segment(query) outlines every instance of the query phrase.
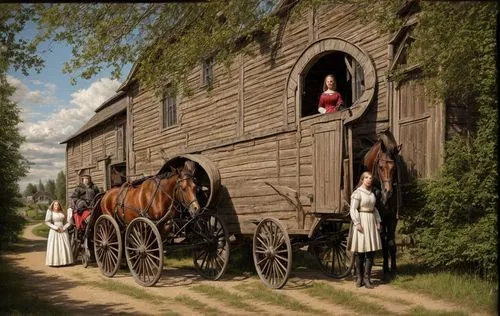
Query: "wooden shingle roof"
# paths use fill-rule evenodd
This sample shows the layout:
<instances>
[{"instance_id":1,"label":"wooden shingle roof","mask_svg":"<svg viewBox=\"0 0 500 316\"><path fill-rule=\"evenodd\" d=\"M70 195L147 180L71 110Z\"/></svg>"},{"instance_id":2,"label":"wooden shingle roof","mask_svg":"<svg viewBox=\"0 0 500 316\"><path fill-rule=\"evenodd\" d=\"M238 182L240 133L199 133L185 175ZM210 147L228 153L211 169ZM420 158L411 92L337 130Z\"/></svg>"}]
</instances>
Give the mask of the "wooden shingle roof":
<instances>
[{"instance_id":1,"label":"wooden shingle roof","mask_svg":"<svg viewBox=\"0 0 500 316\"><path fill-rule=\"evenodd\" d=\"M127 100L125 91L120 91L100 105L95 111L96 113L76 132L68 138L59 143L61 144L65 144L95 127L109 119L125 111L127 107Z\"/></svg>"}]
</instances>

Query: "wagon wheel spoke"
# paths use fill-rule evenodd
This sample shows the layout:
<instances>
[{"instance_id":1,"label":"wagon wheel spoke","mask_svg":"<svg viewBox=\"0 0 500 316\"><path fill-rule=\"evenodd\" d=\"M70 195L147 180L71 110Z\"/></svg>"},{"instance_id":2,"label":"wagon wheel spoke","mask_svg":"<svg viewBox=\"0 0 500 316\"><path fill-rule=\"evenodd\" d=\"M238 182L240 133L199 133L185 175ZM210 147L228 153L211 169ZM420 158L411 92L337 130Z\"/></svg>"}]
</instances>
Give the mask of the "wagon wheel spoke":
<instances>
[{"instance_id":1,"label":"wagon wheel spoke","mask_svg":"<svg viewBox=\"0 0 500 316\"><path fill-rule=\"evenodd\" d=\"M131 222L128 226L125 235L125 252L129 268L136 282L141 285L146 286L153 286L160 278L163 266L163 245L159 231L151 220L142 217L138 217Z\"/></svg>"},{"instance_id":2,"label":"wagon wheel spoke","mask_svg":"<svg viewBox=\"0 0 500 316\"><path fill-rule=\"evenodd\" d=\"M254 234L253 245L253 253L255 268L262 282L272 288L279 288L283 287L288 279L291 270L292 260L292 253L290 240L284 226L278 220L271 218L266 218L258 224L257 228Z\"/></svg>"},{"instance_id":3,"label":"wagon wheel spoke","mask_svg":"<svg viewBox=\"0 0 500 316\"><path fill-rule=\"evenodd\" d=\"M316 230L312 237L313 241L312 247L312 252L316 257L322 271L327 275L334 278L341 278L347 276L351 271L353 263L353 258L348 255L347 247L348 231L345 227L349 224L339 221L335 221L322 220L318 225Z\"/></svg>"},{"instance_id":4,"label":"wagon wheel spoke","mask_svg":"<svg viewBox=\"0 0 500 316\"><path fill-rule=\"evenodd\" d=\"M110 215L101 215L96 221L94 228L94 252L97 263L102 274L108 277L113 277L119 268L123 247L119 227L116 221Z\"/></svg>"},{"instance_id":5,"label":"wagon wheel spoke","mask_svg":"<svg viewBox=\"0 0 500 316\"><path fill-rule=\"evenodd\" d=\"M200 237L197 244L194 245L193 258L193 262L195 267L203 278L214 280L218 280L223 275L227 268L229 260L229 238L227 230L223 223L217 215L204 215L197 219L193 225L194 229Z\"/></svg>"}]
</instances>

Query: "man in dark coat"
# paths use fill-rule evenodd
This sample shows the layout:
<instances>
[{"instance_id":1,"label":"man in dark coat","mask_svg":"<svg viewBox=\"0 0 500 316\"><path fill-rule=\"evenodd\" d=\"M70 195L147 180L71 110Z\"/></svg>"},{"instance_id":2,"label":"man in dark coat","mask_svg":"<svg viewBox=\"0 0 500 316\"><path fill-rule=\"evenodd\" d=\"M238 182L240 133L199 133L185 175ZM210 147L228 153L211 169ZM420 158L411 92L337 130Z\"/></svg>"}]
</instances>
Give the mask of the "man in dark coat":
<instances>
[{"instance_id":1,"label":"man in dark coat","mask_svg":"<svg viewBox=\"0 0 500 316\"><path fill-rule=\"evenodd\" d=\"M94 198L100 191L98 187L93 183L90 175L82 175L82 181L75 189L73 193L70 197L73 203L73 212L78 214L74 214L75 223L78 229L79 229L83 221L87 219L90 214L90 210L92 202Z\"/></svg>"}]
</instances>

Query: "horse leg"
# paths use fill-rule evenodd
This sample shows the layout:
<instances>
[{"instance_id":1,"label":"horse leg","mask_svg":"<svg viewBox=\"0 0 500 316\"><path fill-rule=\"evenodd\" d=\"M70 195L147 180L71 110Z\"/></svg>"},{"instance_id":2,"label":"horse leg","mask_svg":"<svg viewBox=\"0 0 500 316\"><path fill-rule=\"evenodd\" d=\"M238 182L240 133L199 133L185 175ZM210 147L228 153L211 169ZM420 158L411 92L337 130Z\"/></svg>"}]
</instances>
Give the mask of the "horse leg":
<instances>
[{"instance_id":1,"label":"horse leg","mask_svg":"<svg viewBox=\"0 0 500 316\"><path fill-rule=\"evenodd\" d=\"M391 273L397 273L396 258L397 247L395 239L396 230L397 222L397 218L393 217L388 228L388 251L390 255L391 261Z\"/></svg>"},{"instance_id":2,"label":"horse leg","mask_svg":"<svg viewBox=\"0 0 500 316\"><path fill-rule=\"evenodd\" d=\"M389 259L389 254L388 235L387 233L388 229L386 219L382 219L381 230L382 251L383 257L383 273L384 277L388 275L389 273L389 263L388 265Z\"/></svg>"}]
</instances>

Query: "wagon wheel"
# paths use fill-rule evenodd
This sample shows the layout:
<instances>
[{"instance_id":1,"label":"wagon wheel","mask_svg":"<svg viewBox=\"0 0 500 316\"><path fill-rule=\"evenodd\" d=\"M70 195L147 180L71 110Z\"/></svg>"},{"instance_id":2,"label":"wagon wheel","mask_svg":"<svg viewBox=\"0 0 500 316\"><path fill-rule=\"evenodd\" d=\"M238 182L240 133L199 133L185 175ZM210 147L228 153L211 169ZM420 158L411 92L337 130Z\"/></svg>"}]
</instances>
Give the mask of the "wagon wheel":
<instances>
[{"instance_id":1,"label":"wagon wheel","mask_svg":"<svg viewBox=\"0 0 500 316\"><path fill-rule=\"evenodd\" d=\"M119 268L122 254L122 240L118 224L110 215L102 215L96 220L94 231L94 248L95 258L102 274L108 277L113 277ZM90 251L86 255L84 251L84 258L88 254L87 261L90 256ZM88 251L88 247L84 250Z\"/></svg>"},{"instance_id":2,"label":"wagon wheel","mask_svg":"<svg viewBox=\"0 0 500 316\"><path fill-rule=\"evenodd\" d=\"M217 215L205 215L198 218L193 225L193 231L195 234L196 243L193 251L193 262L200 275L205 278L212 280L218 280L225 272L227 268L229 260L229 239L227 229L221 220Z\"/></svg>"},{"instance_id":3,"label":"wagon wheel","mask_svg":"<svg viewBox=\"0 0 500 316\"><path fill-rule=\"evenodd\" d=\"M342 278L347 276L353 267L354 259L352 252L347 249L350 228L348 223L340 221L330 221L322 219L316 228L312 236L312 242L310 246L310 250L316 257L323 273L332 278Z\"/></svg>"},{"instance_id":4,"label":"wagon wheel","mask_svg":"<svg viewBox=\"0 0 500 316\"><path fill-rule=\"evenodd\" d=\"M159 231L152 221L146 218L139 217L130 222L126 230L125 237L125 252L129 268L136 282L143 286L153 286L159 279L161 275L163 266L163 245Z\"/></svg>"},{"instance_id":5,"label":"wagon wheel","mask_svg":"<svg viewBox=\"0 0 500 316\"><path fill-rule=\"evenodd\" d=\"M279 220L272 218L266 218L259 223L255 232L253 239L253 257L256 270L262 282L268 287L278 289L284 286L287 281L291 271L292 263L292 250L290 240L286 230Z\"/></svg>"},{"instance_id":6,"label":"wagon wheel","mask_svg":"<svg viewBox=\"0 0 500 316\"><path fill-rule=\"evenodd\" d=\"M71 227L69 233L70 239L71 249L73 256L73 257L76 262L80 253L81 243L81 242L78 238L77 234L77 230L75 226Z\"/></svg>"},{"instance_id":7,"label":"wagon wheel","mask_svg":"<svg viewBox=\"0 0 500 316\"><path fill-rule=\"evenodd\" d=\"M82 249L82 264L84 268L87 268L91 260L95 260L95 256L93 256L94 252L89 251L94 248L93 241L91 238L92 234L90 232L92 231L90 225L88 225L86 229L85 235L88 237L84 240L84 243ZM121 243L121 238L120 241Z\"/></svg>"}]
</instances>

